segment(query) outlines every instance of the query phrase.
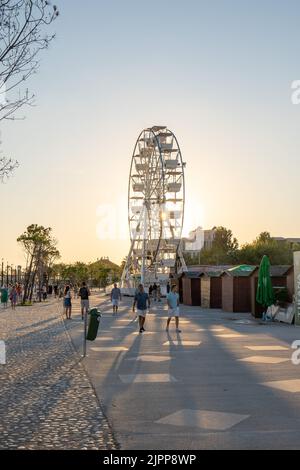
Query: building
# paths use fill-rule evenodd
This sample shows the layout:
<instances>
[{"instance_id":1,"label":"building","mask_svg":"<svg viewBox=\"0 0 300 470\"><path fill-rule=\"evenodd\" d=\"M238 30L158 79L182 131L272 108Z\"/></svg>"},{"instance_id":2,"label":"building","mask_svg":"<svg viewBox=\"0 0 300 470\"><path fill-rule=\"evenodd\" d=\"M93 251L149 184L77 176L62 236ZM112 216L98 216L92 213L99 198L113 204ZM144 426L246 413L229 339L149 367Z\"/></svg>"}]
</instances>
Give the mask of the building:
<instances>
[{"instance_id":1,"label":"building","mask_svg":"<svg viewBox=\"0 0 300 470\"><path fill-rule=\"evenodd\" d=\"M211 248L214 240L215 234L216 229L214 228L210 230L205 230L201 227L199 227L189 233L189 237L182 239L182 247L184 252L197 256L202 249L207 249Z\"/></svg>"},{"instance_id":2,"label":"building","mask_svg":"<svg viewBox=\"0 0 300 470\"><path fill-rule=\"evenodd\" d=\"M222 275L222 310L229 312L235 312L242 313L251 312L251 277L255 271L259 271L256 266L240 265L226 270Z\"/></svg>"},{"instance_id":3,"label":"building","mask_svg":"<svg viewBox=\"0 0 300 470\"><path fill-rule=\"evenodd\" d=\"M210 271L204 272L201 276L201 306L204 308L209 308L222 309L222 278L223 270L217 270L215 271Z\"/></svg>"},{"instance_id":4,"label":"building","mask_svg":"<svg viewBox=\"0 0 300 470\"><path fill-rule=\"evenodd\" d=\"M232 266L226 265L219 266L207 265L195 265L193 266L189 266L185 272L181 272L178 276L174 276L171 283L175 282L179 291L180 302L187 305L202 305L202 283L206 284L206 276L219 277L225 270L232 268ZM213 284L212 291L216 291L216 289L223 289L215 284L219 284L220 280L212 281L209 287L210 289ZM217 301L218 305L217 309L221 303L220 298L211 302L211 296L209 290L209 302L210 308L215 305ZM203 295L204 299L208 297L207 288L206 291ZM217 296L216 292L213 292L213 296ZM218 291L219 296L221 291Z\"/></svg>"},{"instance_id":5,"label":"building","mask_svg":"<svg viewBox=\"0 0 300 470\"><path fill-rule=\"evenodd\" d=\"M186 252L197 252L201 251L204 246L204 231L202 227L198 227L198 228L190 232L188 238L183 238L183 251Z\"/></svg>"},{"instance_id":6,"label":"building","mask_svg":"<svg viewBox=\"0 0 300 470\"><path fill-rule=\"evenodd\" d=\"M294 244L300 244L300 238L294 238L276 237L271 237L274 241L286 243L290 244L291 248L292 248Z\"/></svg>"}]
</instances>

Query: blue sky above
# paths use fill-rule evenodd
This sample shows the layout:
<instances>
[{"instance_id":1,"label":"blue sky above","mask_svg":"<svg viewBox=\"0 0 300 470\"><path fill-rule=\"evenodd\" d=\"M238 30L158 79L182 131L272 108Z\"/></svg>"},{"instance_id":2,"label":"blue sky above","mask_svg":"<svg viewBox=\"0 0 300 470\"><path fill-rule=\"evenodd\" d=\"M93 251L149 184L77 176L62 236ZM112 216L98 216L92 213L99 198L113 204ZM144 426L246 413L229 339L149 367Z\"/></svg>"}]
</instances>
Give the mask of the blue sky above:
<instances>
[{"instance_id":1,"label":"blue sky above","mask_svg":"<svg viewBox=\"0 0 300 470\"><path fill-rule=\"evenodd\" d=\"M2 230L3 256L16 263L23 260L15 240L27 225L34 222L52 226L65 261L80 259L87 261L107 254L117 262L128 252L128 240L119 236L126 225L128 175L131 155L136 138L143 128L156 124L165 124L177 134L186 163L187 211L185 233L199 224L207 228L217 224L230 227L241 242L249 241L261 231L268 230L275 235L300 236L300 223L297 216L298 204L299 144L300 106L291 105L291 82L300 78L300 3L296 1L250 1L236 0L202 1L198 0L168 1L65 0L57 1L61 14L53 28L57 35L49 50L42 54L39 73L27 84L37 94L36 107L25 110L26 120L1 125L2 151L20 160L20 167L12 180L1 188L4 219L9 221ZM108 203L121 229L113 240L98 240L97 235L97 208Z\"/></svg>"}]
</instances>

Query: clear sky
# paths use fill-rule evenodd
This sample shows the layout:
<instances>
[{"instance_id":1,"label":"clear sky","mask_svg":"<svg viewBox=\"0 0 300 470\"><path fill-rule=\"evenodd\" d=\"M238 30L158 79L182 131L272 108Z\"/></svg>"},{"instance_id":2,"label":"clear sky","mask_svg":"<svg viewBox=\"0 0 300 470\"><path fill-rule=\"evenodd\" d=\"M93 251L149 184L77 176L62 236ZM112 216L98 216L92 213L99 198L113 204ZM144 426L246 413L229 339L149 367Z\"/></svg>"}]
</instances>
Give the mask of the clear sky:
<instances>
[{"instance_id":1,"label":"clear sky","mask_svg":"<svg viewBox=\"0 0 300 470\"><path fill-rule=\"evenodd\" d=\"M206 229L220 224L232 229L240 242L250 241L260 232L266 230L277 236L300 236L299 197L300 106L291 104L291 82L300 78L300 0L151 0L57 0L61 15L53 27L57 35L49 50L43 54L39 72L27 85L37 94L36 107L26 110L26 120L1 124L2 152L19 160L20 166L9 183L0 186L1 202L1 256L13 263L23 262L22 253L15 240L30 223L37 223L53 227L64 262L78 260L89 261L104 255L119 263L127 253L129 244L127 225L127 189L130 160L135 141L141 129L157 124L164 124L174 131L180 143L186 167L186 212L185 234L200 224ZM109 236L101 237L107 211L111 215Z\"/></svg>"}]
</instances>

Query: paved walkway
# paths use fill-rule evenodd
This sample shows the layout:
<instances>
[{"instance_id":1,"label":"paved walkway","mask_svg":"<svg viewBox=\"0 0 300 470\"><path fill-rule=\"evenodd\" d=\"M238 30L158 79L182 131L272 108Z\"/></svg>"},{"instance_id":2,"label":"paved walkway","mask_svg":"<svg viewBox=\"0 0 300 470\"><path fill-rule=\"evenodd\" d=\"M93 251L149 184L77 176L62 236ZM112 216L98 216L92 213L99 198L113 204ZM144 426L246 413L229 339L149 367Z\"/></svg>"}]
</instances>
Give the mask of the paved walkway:
<instances>
[{"instance_id":1,"label":"paved walkway","mask_svg":"<svg viewBox=\"0 0 300 470\"><path fill-rule=\"evenodd\" d=\"M291 363L291 342L300 337L300 329L282 324L259 325L249 315L227 314L221 311L200 309L196 307L182 307L182 335L175 334L173 323L169 336L165 331L165 305L156 304L145 325L147 332L142 335L138 334L137 323L133 323L129 300L123 301L118 317L112 317L109 299L104 299L98 303L104 311L97 340L88 344L88 356L83 362L103 403L104 409L122 449L264 449L291 448L296 449L300 447L300 367ZM82 345L82 325L80 321L65 322L74 342L79 351ZM79 306L75 307L75 318L79 319Z\"/></svg>"},{"instance_id":2,"label":"paved walkway","mask_svg":"<svg viewBox=\"0 0 300 470\"><path fill-rule=\"evenodd\" d=\"M0 449L115 449L116 445L112 433L93 388L80 361L75 352L60 315L60 303L53 301L46 304L38 304L32 307L20 307L14 312L10 309L0 311L0 340L6 340L7 350L7 365L0 365Z\"/></svg>"},{"instance_id":3,"label":"paved walkway","mask_svg":"<svg viewBox=\"0 0 300 470\"><path fill-rule=\"evenodd\" d=\"M146 333L139 335L137 323L133 322L129 299L123 301L118 317L112 317L109 299L94 295L92 304L101 306L103 311L98 338L88 344L88 357L80 361L71 344L70 337L80 354L82 346L82 324L78 299L74 303L73 321L62 321L60 302L0 312L0 338L7 341L7 366L0 366L0 449L114 449L117 441L122 449L281 449L298 449L300 440L300 388L299 367L291 363L291 343L300 337L300 328L276 324L260 325L247 315L227 314L221 311L206 310L195 307L182 307L181 335L175 333L173 323L169 334L165 333L166 305L158 304L152 308L146 324Z\"/></svg>"}]
</instances>

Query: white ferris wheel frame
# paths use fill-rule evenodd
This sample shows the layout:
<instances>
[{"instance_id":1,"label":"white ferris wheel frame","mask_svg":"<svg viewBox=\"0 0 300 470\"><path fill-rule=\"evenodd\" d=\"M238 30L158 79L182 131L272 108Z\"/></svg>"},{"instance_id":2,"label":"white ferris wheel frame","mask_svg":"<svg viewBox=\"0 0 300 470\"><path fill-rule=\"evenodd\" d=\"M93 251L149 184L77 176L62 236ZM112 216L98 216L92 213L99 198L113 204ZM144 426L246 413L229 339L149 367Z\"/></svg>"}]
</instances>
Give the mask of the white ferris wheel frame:
<instances>
[{"instance_id":1,"label":"white ferris wheel frame","mask_svg":"<svg viewBox=\"0 0 300 470\"><path fill-rule=\"evenodd\" d=\"M176 135L165 126L156 126L142 130L136 142L131 160L128 189L128 220L131 244L122 276L122 285L136 284L136 278L143 284L149 282L150 278L156 279L158 273L167 271L165 264L176 265L176 259L180 245L184 216L185 194L185 178L184 173L185 163L183 162L181 150Z\"/></svg>"}]
</instances>

